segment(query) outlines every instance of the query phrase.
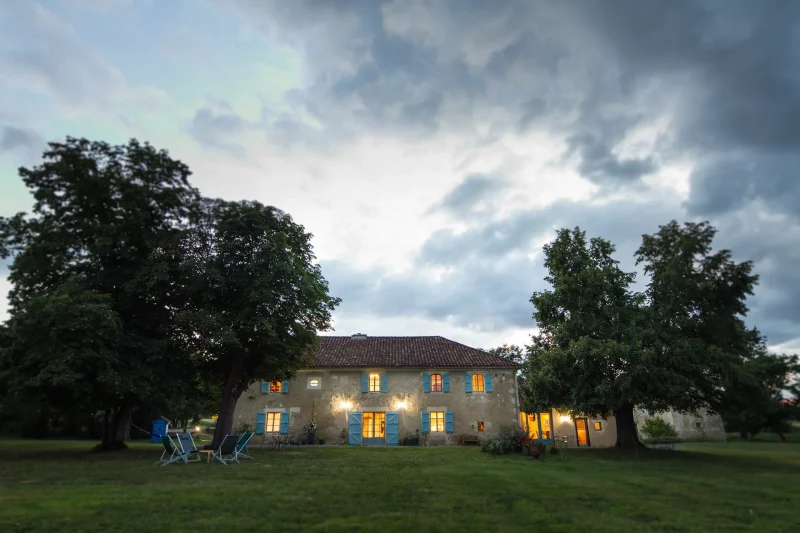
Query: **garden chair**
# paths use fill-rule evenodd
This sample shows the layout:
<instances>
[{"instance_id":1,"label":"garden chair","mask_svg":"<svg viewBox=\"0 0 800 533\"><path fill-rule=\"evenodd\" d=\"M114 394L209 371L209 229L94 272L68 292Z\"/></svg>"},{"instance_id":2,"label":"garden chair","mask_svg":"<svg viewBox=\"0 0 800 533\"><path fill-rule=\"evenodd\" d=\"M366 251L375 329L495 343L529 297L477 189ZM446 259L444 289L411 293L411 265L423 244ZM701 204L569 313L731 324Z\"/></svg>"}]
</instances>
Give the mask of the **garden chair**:
<instances>
[{"instance_id":1,"label":"garden chair","mask_svg":"<svg viewBox=\"0 0 800 533\"><path fill-rule=\"evenodd\" d=\"M193 462L201 460L199 452L193 440L191 433L180 433L176 435L180 449L185 458L186 462Z\"/></svg>"},{"instance_id":2,"label":"garden chair","mask_svg":"<svg viewBox=\"0 0 800 533\"><path fill-rule=\"evenodd\" d=\"M230 461L239 462L236 456L236 451L235 453L236 446L240 438L239 435L227 435L217 450L211 455L215 459L226 465Z\"/></svg>"},{"instance_id":3,"label":"garden chair","mask_svg":"<svg viewBox=\"0 0 800 533\"><path fill-rule=\"evenodd\" d=\"M188 463L186 456L174 443L168 435L163 435L161 438L164 449L160 458L156 463L157 465L162 466L176 462L183 461L184 463Z\"/></svg>"},{"instance_id":4,"label":"garden chair","mask_svg":"<svg viewBox=\"0 0 800 533\"><path fill-rule=\"evenodd\" d=\"M253 436L253 432L246 431L248 432L244 432L237 443L234 451L237 458L248 459L254 459L247 454L248 449L247 448L249 442Z\"/></svg>"}]
</instances>

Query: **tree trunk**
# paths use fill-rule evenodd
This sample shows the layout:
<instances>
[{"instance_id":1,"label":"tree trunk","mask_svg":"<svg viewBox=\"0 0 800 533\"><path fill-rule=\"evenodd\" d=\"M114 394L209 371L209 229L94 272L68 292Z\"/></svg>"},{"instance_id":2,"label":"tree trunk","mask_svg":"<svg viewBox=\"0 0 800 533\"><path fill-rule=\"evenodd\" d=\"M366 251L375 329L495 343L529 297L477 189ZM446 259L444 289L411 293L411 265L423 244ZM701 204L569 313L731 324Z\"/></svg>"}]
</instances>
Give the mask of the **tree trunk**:
<instances>
[{"instance_id":1,"label":"tree trunk","mask_svg":"<svg viewBox=\"0 0 800 533\"><path fill-rule=\"evenodd\" d=\"M226 435L231 434L234 421L234 411L236 404L244 389L240 383L241 373L243 365L243 359L237 359L233 364L229 372L225 387L223 389L219 406L218 415L212 446L215 449L219 447Z\"/></svg>"},{"instance_id":2,"label":"tree trunk","mask_svg":"<svg viewBox=\"0 0 800 533\"><path fill-rule=\"evenodd\" d=\"M786 442L786 438L783 432L781 431L777 431L777 434L782 442Z\"/></svg>"},{"instance_id":3,"label":"tree trunk","mask_svg":"<svg viewBox=\"0 0 800 533\"><path fill-rule=\"evenodd\" d=\"M115 414L113 423L109 425L109 410L106 410L105 417L103 441L100 447L103 450L120 450L126 448L125 440L129 433L133 409L133 403L129 400L125 400Z\"/></svg>"},{"instance_id":4,"label":"tree trunk","mask_svg":"<svg viewBox=\"0 0 800 533\"><path fill-rule=\"evenodd\" d=\"M617 433L616 447L626 449L630 449L643 448L644 446L639 439L633 412L633 404L624 404L615 412Z\"/></svg>"},{"instance_id":5,"label":"tree trunk","mask_svg":"<svg viewBox=\"0 0 800 533\"><path fill-rule=\"evenodd\" d=\"M107 448L111 440L111 433L109 425L110 411L109 409L105 409L104 418L101 448Z\"/></svg>"}]
</instances>

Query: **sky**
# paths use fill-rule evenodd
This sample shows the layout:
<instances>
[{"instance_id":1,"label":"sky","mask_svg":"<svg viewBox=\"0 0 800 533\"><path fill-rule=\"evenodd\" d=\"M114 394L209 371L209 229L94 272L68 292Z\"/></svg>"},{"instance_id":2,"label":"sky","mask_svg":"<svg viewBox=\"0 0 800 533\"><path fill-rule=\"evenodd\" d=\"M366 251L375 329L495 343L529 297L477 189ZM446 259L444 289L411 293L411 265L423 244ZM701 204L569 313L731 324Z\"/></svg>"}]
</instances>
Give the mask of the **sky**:
<instances>
[{"instance_id":1,"label":"sky","mask_svg":"<svg viewBox=\"0 0 800 533\"><path fill-rule=\"evenodd\" d=\"M730 249L737 260L752 260L761 280L749 302L748 324L760 328L772 349L800 353L800 1L644 1L316 0L0 0L0 216L29 210L33 202L15 169L36 164L47 142L71 136L124 144L132 136L166 150L193 169L192 183L205 195L232 200L253 199L286 211L309 231L332 294L343 299L333 318L336 335L438 335L485 349L505 343L525 344L535 329L531 293L546 289L542 249L560 227L578 227L614 243L623 269L637 271L632 257L643 236L670 221L709 221L719 230L715 246ZM9 291L7 264L0 267L0 296ZM7 317L6 303L0 298L0 319Z\"/></svg>"}]
</instances>

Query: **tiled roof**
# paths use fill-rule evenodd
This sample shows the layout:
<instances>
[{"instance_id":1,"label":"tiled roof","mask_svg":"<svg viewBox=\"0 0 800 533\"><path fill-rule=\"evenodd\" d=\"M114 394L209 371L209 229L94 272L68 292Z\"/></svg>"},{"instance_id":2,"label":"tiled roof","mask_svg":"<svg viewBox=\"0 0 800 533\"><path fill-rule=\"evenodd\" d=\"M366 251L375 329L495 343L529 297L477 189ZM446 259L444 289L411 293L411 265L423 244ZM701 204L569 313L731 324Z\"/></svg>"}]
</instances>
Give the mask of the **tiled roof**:
<instances>
[{"instance_id":1,"label":"tiled roof","mask_svg":"<svg viewBox=\"0 0 800 533\"><path fill-rule=\"evenodd\" d=\"M314 368L496 368L516 368L515 364L504 359L474 348L437 336L407 337L374 337L356 338L336 336L320 336L320 342L315 360L309 367Z\"/></svg>"}]
</instances>

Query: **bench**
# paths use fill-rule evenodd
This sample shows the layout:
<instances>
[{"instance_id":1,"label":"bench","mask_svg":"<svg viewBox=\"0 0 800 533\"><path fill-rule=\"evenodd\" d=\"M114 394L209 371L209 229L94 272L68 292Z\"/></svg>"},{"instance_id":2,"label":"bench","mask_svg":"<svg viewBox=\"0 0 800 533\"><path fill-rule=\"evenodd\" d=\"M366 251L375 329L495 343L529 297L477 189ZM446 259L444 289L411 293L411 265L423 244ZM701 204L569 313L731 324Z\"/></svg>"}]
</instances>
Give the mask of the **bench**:
<instances>
[{"instance_id":1,"label":"bench","mask_svg":"<svg viewBox=\"0 0 800 533\"><path fill-rule=\"evenodd\" d=\"M651 446L655 448L670 449L674 449L675 444L679 442L677 440L665 439L661 439L659 440L655 440L651 442Z\"/></svg>"},{"instance_id":2,"label":"bench","mask_svg":"<svg viewBox=\"0 0 800 533\"><path fill-rule=\"evenodd\" d=\"M474 435L462 435L461 440L461 444L464 445L480 445L480 442L478 436Z\"/></svg>"}]
</instances>

